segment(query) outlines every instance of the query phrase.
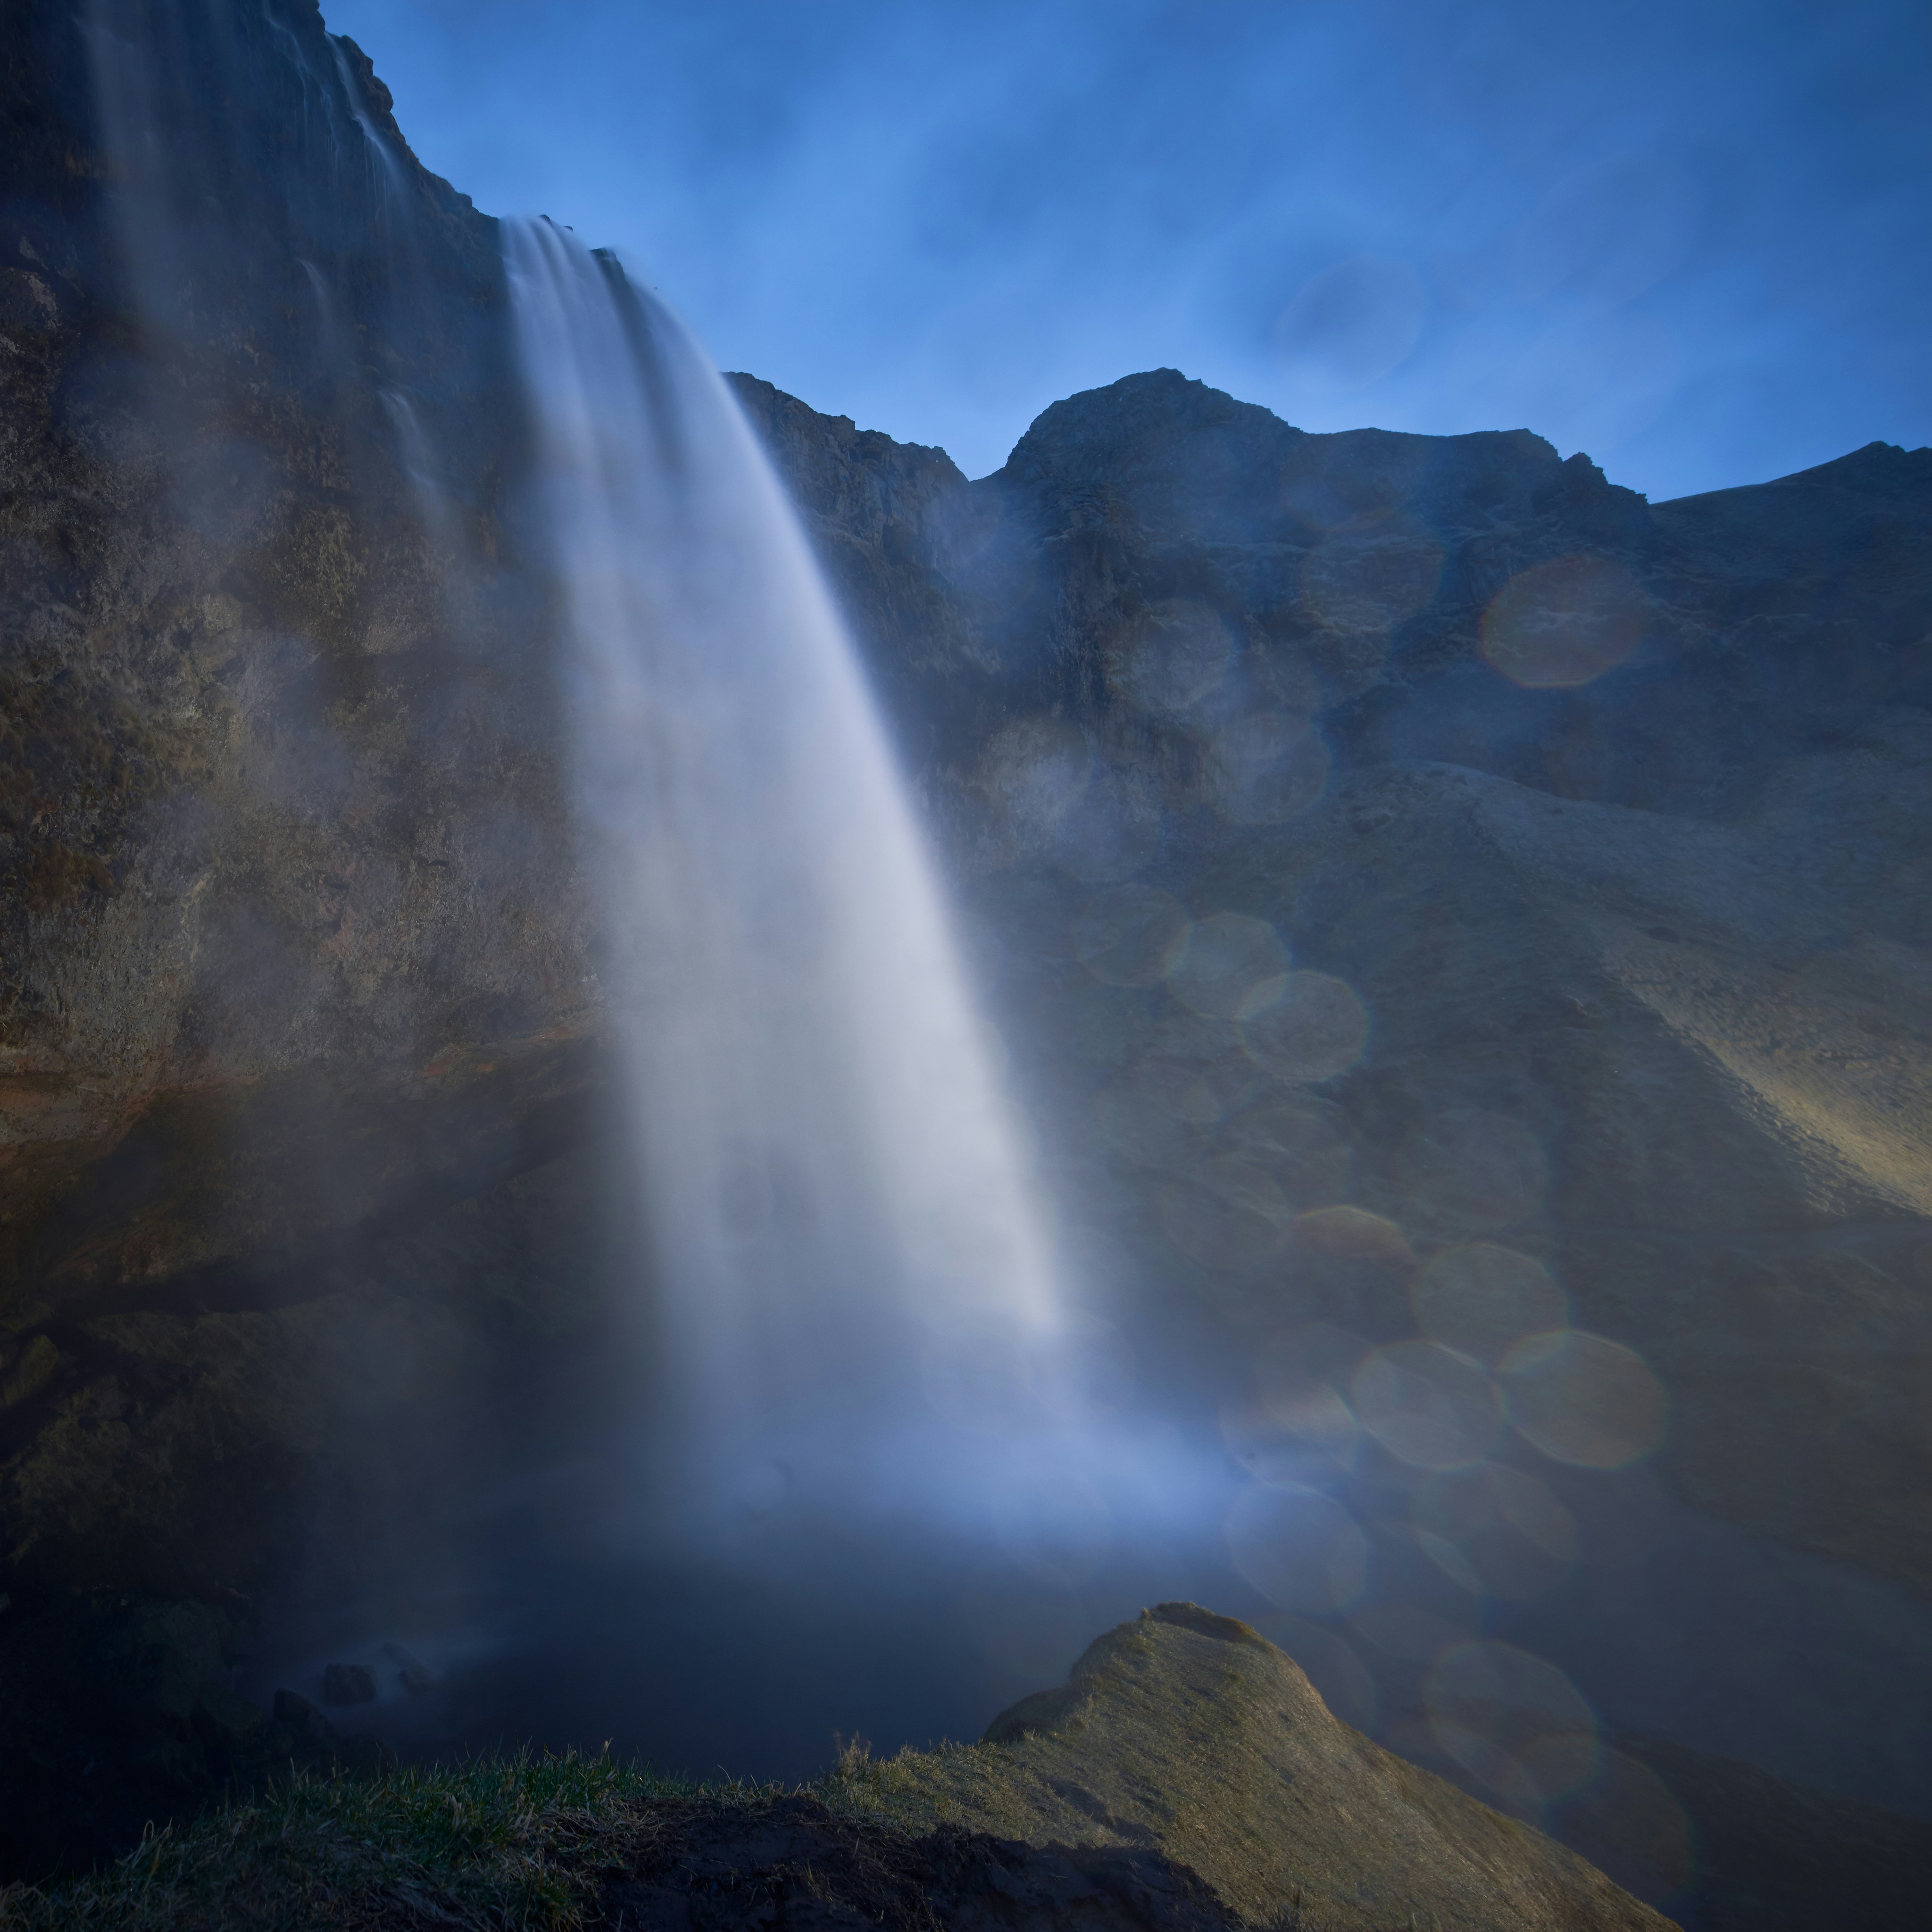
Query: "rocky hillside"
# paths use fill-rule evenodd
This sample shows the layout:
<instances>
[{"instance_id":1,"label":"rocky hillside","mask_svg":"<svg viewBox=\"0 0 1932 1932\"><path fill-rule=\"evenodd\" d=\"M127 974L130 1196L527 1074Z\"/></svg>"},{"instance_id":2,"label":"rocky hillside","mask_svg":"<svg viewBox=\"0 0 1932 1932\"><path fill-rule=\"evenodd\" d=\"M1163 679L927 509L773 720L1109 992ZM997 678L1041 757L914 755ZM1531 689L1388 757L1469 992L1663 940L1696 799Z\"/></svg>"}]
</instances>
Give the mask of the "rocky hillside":
<instances>
[{"instance_id":1,"label":"rocky hillside","mask_svg":"<svg viewBox=\"0 0 1932 1932\"><path fill-rule=\"evenodd\" d=\"M1910 1581L1932 1585L1925 1394L1932 1384L1932 891L1921 831L1932 808L1932 454L1877 446L1780 483L1654 507L1525 432L1434 440L1367 431L1318 437L1166 370L1055 404L994 476L969 484L934 452L904 449L740 383L819 536L995 947L1004 994L1025 1030L1066 1198L1138 1258L1154 1293L1208 1310L1223 1335L1324 1320L1378 1342L1417 1332L1412 1287L1431 1256L1483 1244L1530 1257L1562 1286L1576 1327L1640 1352L1670 1392L1672 1477L1700 1508ZM1310 1000L1306 1027L1240 1023L1245 989L1284 970ZM1162 968L1183 932L1229 954L1225 1000Z\"/></svg>"}]
</instances>

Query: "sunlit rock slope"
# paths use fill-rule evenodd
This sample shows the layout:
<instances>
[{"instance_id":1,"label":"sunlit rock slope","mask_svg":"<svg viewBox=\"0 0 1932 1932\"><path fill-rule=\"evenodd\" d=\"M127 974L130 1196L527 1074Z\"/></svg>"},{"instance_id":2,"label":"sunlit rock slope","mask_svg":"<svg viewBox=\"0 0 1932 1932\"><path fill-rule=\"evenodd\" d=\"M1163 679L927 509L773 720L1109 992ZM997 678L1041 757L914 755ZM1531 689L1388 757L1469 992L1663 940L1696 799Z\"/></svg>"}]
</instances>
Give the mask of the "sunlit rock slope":
<instances>
[{"instance_id":1,"label":"sunlit rock slope","mask_svg":"<svg viewBox=\"0 0 1932 1932\"><path fill-rule=\"evenodd\" d=\"M912 1829L949 1824L1036 1842L1151 1847L1191 1868L1248 1921L1363 1932L1415 1923L1474 1932L1531 1932L1531 1928L1661 1928L1669 1923L1568 1850L1374 1744L1331 1715L1294 1663L1244 1623L1185 1604L1165 1604L1101 1637L1079 1658L1064 1688L1036 1694L995 1719L980 1745L848 1766L834 1790L845 1804Z\"/></svg>"}]
</instances>

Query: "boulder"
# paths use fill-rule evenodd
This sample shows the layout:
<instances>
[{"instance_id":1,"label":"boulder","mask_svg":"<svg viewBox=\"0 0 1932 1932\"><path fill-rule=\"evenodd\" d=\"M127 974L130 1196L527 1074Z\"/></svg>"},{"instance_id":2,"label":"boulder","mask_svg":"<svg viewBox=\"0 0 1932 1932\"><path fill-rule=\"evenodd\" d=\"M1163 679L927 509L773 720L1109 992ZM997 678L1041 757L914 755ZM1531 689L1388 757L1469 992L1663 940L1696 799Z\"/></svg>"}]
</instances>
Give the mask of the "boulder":
<instances>
[{"instance_id":1,"label":"boulder","mask_svg":"<svg viewBox=\"0 0 1932 1932\"><path fill-rule=\"evenodd\" d=\"M374 1702L378 1690L376 1673L372 1668L364 1664L338 1662L325 1666L322 1681L323 1703L334 1707Z\"/></svg>"}]
</instances>

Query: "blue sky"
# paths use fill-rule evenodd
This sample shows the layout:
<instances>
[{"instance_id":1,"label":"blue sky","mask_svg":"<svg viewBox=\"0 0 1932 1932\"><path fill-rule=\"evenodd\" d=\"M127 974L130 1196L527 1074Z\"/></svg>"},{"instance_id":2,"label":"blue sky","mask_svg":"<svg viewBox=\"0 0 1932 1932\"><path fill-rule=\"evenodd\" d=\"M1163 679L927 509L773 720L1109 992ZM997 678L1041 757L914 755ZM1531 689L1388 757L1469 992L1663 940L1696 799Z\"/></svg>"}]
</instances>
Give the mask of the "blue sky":
<instances>
[{"instance_id":1,"label":"blue sky","mask_svg":"<svg viewBox=\"0 0 1932 1932\"><path fill-rule=\"evenodd\" d=\"M1932 442L1932 8L1922 0L323 0L327 20L371 53L421 158L492 213L545 213L619 252L694 326L716 359L901 439L943 445L971 476L990 471L1049 402L1136 370L1173 365L1312 430L1374 425L1434 433L1528 426L1657 499L1783 475L1876 440Z\"/></svg>"}]
</instances>

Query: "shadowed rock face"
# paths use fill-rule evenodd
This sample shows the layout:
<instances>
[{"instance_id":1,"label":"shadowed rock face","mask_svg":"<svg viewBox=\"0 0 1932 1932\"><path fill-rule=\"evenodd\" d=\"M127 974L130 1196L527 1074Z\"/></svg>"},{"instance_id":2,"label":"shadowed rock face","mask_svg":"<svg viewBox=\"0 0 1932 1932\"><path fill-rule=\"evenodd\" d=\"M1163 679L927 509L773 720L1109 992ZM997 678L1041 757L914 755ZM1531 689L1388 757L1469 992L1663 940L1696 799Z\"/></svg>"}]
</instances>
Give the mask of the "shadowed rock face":
<instances>
[{"instance_id":1,"label":"shadowed rock face","mask_svg":"<svg viewBox=\"0 0 1932 1932\"><path fill-rule=\"evenodd\" d=\"M1099 1639L1078 1660L1064 1688L1030 1698L995 1720L980 1745L850 1768L838 1788L844 1801L911 1829L941 1822L1034 1841L1148 1847L1190 1867L1247 1919L1352 1929L1430 1922L1449 1928L1660 1928L1669 1923L1572 1853L1371 1743L1331 1715L1294 1663L1244 1623L1185 1604L1165 1604Z\"/></svg>"},{"instance_id":2,"label":"shadowed rock face","mask_svg":"<svg viewBox=\"0 0 1932 1932\"><path fill-rule=\"evenodd\" d=\"M1932 807L1932 454L1877 446L1780 483L1654 507L1528 434L1310 436L1166 370L1054 405L997 475L974 483L745 382L742 389L818 528L980 912L1049 1118L1063 1195L1138 1259L1154 1298L1212 1312L1208 1358L1318 1319L1381 1343L1415 1332L1417 1271L1432 1256L1480 1243L1532 1256L1567 1292L1574 1324L1640 1352L1670 1392L1669 1468L1686 1498L1720 1516L1927 1586L1932 1413L1932 986L1922 829ZM1282 1052L1160 969L1162 940L1228 913L1272 924L1294 967L1343 983L1367 1024L1359 1055ZM1144 959L1106 946L1139 916Z\"/></svg>"},{"instance_id":3,"label":"shadowed rock face","mask_svg":"<svg viewBox=\"0 0 1932 1932\"><path fill-rule=\"evenodd\" d=\"M278 10L10 4L0 275L6 438L0 552L6 647L0 667L0 1508L14 1582L251 1591L286 1558L288 1524L356 1412L419 1406L419 1448L488 1395L494 1324L581 1322L584 1290L550 1297L586 1258L583 1167L562 1158L592 1130L600 1021L546 658L548 591L519 562L514 502L522 446L494 224L413 162L360 51L327 38L312 1ZM142 93L166 140L149 156L126 154L103 131L100 102L116 87ZM334 1509L353 1516L394 1486L393 1443L383 1471L339 1464Z\"/></svg>"}]
</instances>

